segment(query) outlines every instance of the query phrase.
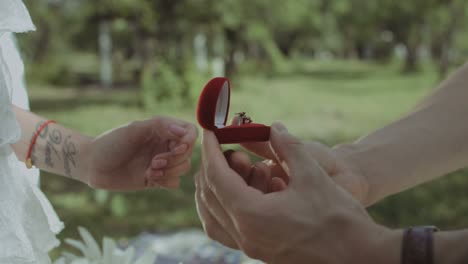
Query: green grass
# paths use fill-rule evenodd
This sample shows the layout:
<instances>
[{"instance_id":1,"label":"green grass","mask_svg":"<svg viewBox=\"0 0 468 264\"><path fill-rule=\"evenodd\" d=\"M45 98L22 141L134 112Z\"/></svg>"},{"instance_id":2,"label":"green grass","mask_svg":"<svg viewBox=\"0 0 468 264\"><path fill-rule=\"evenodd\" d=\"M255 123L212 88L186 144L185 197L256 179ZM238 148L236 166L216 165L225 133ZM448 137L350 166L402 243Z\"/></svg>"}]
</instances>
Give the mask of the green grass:
<instances>
[{"instance_id":1,"label":"green grass","mask_svg":"<svg viewBox=\"0 0 468 264\"><path fill-rule=\"evenodd\" d=\"M325 62L304 61L293 63L288 71L269 78L261 75L243 75L232 81L231 116L236 112L245 111L257 122L268 124L280 120L286 124L292 132L307 140L319 140L331 144L353 140L374 130L397 118L412 108L416 102L431 92L436 83L436 74L430 70L414 75L401 75L397 67L351 62ZM162 231L199 226L193 199L194 189L191 176L186 176L181 189L173 192L161 191L151 191L123 194L94 191L85 186L60 177L46 174L43 178L42 185L43 189L66 224L66 229L59 237L77 237L76 226L83 226L88 228L99 237L106 235L118 238L128 238L144 231ZM33 110L46 117L55 119L61 123L90 135L97 135L109 129L137 119L144 119L156 115L169 115L195 122L195 112L196 98L203 87L193 87L194 99L193 105L183 108L171 107L169 103L152 113L144 111L141 107L139 91L135 89L104 91L98 89L56 88L32 85L30 91ZM193 163L196 169L199 163L199 152L197 148Z\"/></svg>"}]
</instances>

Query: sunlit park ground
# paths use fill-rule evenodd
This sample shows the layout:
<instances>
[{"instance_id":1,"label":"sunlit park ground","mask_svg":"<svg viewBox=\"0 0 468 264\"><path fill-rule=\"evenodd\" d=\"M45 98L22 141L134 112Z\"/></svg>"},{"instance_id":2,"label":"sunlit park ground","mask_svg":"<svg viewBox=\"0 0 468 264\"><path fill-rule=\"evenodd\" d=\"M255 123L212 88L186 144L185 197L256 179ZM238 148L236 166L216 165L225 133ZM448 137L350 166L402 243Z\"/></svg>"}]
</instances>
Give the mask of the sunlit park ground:
<instances>
[{"instance_id":1,"label":"sunlit park ground","mask_svg":"<svg viewBox=\"0 0 468 264\"><path fill-rule=\"evenodd\" d=\"M306 140L319 140L331 145L353 140L395 119L415 106L416 102L428 94L436 87L438 80L437 74L429 67L418 74L408 75L401 74L399 65L382 66L355 62L325 62L303 61L294 63L283 73L273 76L243 74L232 82L232 91L230 115L242 111L247 112L255 121L268 124L280 119L295 134ZM59 238L77 237L77 226L85 226L98 238L105 236L121 239L130 239L144 231L164 232L200 226L194 203L194 186L191 173L185 177L181 189L177 191L149 191L137 193L112 193L92 190L85 186L60 177L44 174L42 181L42 187L67 226ZM183 108L163 104L155 113L142 110L138 91L130 88L107 91L94 88L85 89L59 88L30 84L30 93L33 111L90 135L97 135L111 128L138 119L148 118L154 115L169 115L195 122L196 98L203 87L193 87L193 104ZM448 227L459 227L467 217L468 204L461 202L468 197L464 188L457 189L457 182L464 176L459 174L387 200L371 209L372 213L379 222L393 226L430 223ZM198 146L193 159L194 170L198 167L200 158ZM451 198L442 198L450 187ZM457 216L451 213L454 208L459 208ZM435 203L433 194L440 198ZM430 204L423 203L429 198ZM459 212L466 212L461 217Z\"/></svg>"}]
</instances>

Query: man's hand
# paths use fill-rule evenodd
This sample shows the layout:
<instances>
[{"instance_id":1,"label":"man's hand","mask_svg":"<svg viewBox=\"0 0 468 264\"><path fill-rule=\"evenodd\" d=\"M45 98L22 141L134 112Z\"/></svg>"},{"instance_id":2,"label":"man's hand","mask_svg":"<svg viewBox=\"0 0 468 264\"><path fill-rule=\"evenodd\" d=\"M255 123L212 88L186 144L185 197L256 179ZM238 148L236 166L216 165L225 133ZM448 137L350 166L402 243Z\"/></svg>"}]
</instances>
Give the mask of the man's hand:
<instances>
[{"instance_id":1,"label":"man's hand","mask_svg":"<svg viewBox=\"0 0 468 264\"><path fill-rule=\"evenodd\" d=\"M332 149L318 142L303 142L304 145L308 152L334 181L350 193L365 206L370 205L368 199L369 185L366 177L358 164L351 159L350 154L349 145L338 146ZM275 162L278 158L273 150L270 142L261 142L259 143L247 143L241 144L242 147L252 153L267 160L253 164L250 174L245 177L247 183L253 187L269 192L281 190L285 188L288 182L288 177L280 165ZM244 157L236 162L251 161ZM232 124L237 124L237 118L233 118ZM247 155L238 153L235 155ZM244 164L243 166L252 166Z\"/></svg>"},{"instance_id":2,"label":"man's hand","mask_svg":"<svg viewBox=\"0 0 468 264\"><path fill-rule=\"evenodd\" d=\"M181 176L190 170L192 150L197 137L197 131L194 125L167 117L157 117L152 119L132 123L104 134L89 143L81 155L81 159L88 165L80 174L87 175L87 182L91 187L124 191L158 187L173 189L179 186Z\"/></svg>"},{"instance_id":3,"label":"man's hand","mask_svg":"<svg viewBox=\"0 0 468 264\"><path fill-rule=\"evenodd\" d=\"M381 258L382 250L379 250L392 232L372 222L363 206L346 191L335 183L311 155L306 145L292 136L280 125L274 125L272 131L271 144L274 155L289 179L289 183L281 191L269 192L249 186L244 178L250 174L246 168L247 162L231 157L229 164L226 160L213 133L208 131L204 131L203 150L203 169L196 177L197 183L197 207L206 232L212 238L230 247L241 249L251 257L270 263L352 263L364 263Z\"/></svg>"},{"instance_id":4,"label":"man's hand","mask_svg":"<svg viewBox=\"0 0 468 264\"><path fill-rule=\"evenodd\" d=\"M339 146L333 149L317 142L304 142L304 147L310 156L314 158L326 173L339 185L350 193L365 206L369 205L367 197L369 186L366 178L357 164L352 163L345 146ZM283 189L287 182L287 175L282 169L280 165L276 164L277 157L272 149L270 141L260 143L247 143L241 144L245 149L268 160L257 163L253 167L257 175L255 178L260 179L271 180L272 182L266 182L260 185L267 186L272 186L273 190ZM283 179L282 183L279 179Z\"/></svg>"}]
</instances>

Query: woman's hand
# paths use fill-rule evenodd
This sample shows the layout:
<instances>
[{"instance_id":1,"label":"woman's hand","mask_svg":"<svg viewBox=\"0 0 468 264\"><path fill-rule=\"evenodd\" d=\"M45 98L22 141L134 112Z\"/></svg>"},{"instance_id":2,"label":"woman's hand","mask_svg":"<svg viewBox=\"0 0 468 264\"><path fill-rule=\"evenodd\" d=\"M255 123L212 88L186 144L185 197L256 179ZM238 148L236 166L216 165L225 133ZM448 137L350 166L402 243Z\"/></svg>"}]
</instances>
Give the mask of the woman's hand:
<instances>
[{"instance_id":1,"label":"woman's hand","mask_svg":"<svg viewBox=\"0 0 468 264\"><path fill-rule=\"evenodd\" d=\"M192 151L197 137L197 131L195 126L189 123L167 117L156 117L148 120L135 122L110 131L94 139L71 129L66 128L58 124L50 124L42 129L38 135L38 129L42 127L46 119L18 107L13 108L22 130L21 139L12 146L18 158L23 161L29 156L34 166L52 173L65 176L89 184L91 187L121 191L129 191L155 187L174 188L178 187L181 175L189 171ZM30 152L29 153L32 137L37 139Z\"/></svg>"},{"instance_id":2,"label":"woman's hand","mask_svg":"<svg viewBox=\"0 0 468 264\"><path fill-rule=\"evenodd\" d=\"M192 150L197 137L197 131L194 125L167 117L157 117L148 120L135 122L110 131L91 141L81 154L81 158L87 165L80 173L85 176L84 179L91 187L122 191L129 191L155 187L173 189L179 186L181 176L190 170Z\"/></svg>"}]
</instances>

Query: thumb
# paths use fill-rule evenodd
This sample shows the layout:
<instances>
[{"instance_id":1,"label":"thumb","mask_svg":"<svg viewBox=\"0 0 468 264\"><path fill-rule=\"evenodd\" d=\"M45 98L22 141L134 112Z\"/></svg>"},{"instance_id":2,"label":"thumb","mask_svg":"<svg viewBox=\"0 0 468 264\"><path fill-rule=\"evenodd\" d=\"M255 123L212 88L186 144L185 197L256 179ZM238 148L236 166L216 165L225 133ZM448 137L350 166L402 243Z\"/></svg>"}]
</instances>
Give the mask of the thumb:
<instances>
[{"instance_id":1,"label":"thumb","mask_svg":"<svg viewBox=\"0 0 468 264\"><path fill-rule=\"evenodd\" d=\"M313 184L318 186L324 183L328 178L326 174L307 150L306 145L301 140L290 134L285 126L279 122L272 125L271 140L271 144L272 148L275 153L277 160L289 175L290 179L290 185L295 187Z\"/></svg>"}]
</instances>

